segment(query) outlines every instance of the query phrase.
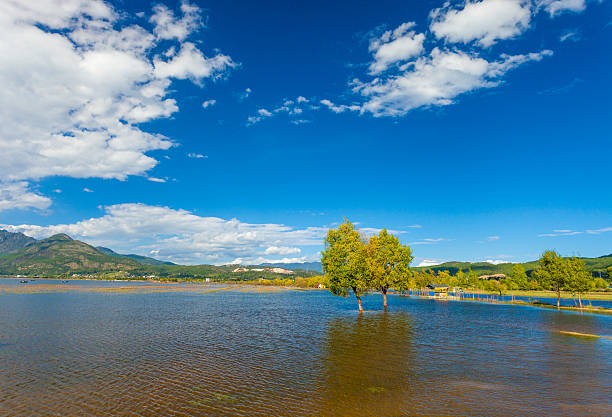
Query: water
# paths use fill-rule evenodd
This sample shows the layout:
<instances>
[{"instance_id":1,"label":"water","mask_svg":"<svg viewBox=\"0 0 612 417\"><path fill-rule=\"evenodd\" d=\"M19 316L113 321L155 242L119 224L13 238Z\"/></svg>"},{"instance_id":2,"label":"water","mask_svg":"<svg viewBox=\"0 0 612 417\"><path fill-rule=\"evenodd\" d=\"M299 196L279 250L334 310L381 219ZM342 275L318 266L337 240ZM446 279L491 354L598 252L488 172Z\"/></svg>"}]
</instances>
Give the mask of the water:
<instances>
[{"instance_id":1,"label":"water","mask_svg":"<svg viewBox=\"0 0 612 417\"><path fill-rule=\"evenodd\" d=\"M446 301L389 296L390 313L380 311L382 300L376 295L365 297L365 314L357 315L355 299L334 297L324 291L270 290L265 288L228 290L218 286L161 284L80 282L74 285L47 286L25 294L0 289L0 415L127 416L179 415L300 416L525 415L612 416L612 339L579 338L558 334L562 330L612 336L612 316L565 312L522 306Z\"/></svg>"}]
</instances>

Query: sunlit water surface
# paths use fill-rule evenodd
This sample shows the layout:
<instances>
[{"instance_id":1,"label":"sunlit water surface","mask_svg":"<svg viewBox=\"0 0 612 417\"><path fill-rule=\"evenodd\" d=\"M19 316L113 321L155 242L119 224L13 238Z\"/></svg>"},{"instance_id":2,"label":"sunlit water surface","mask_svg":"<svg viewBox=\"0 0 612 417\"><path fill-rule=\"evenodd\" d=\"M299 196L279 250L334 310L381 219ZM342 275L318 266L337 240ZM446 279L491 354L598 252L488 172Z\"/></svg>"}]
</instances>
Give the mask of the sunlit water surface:
<instances>
[{"instance_id":1,"label":"sunlit water surface","mask_svg":"<svg viewBox=\"0 0 612 417\"><path fill-rule=\"evenodd\" d=\"M612 416L612 340L574 337L560 334L559 330L612 336L612 316L573 313L519 306L435 300L390 296L390 313L382 313L380 296L365 297L366 313L358 316L354 299L335 298L325 291L270 290L197 285L83 282L65 284L39 280L25 287L0 279L0 415L129 416L177 415L302 416L523 415Z\"/></svg>"}]
</instances>

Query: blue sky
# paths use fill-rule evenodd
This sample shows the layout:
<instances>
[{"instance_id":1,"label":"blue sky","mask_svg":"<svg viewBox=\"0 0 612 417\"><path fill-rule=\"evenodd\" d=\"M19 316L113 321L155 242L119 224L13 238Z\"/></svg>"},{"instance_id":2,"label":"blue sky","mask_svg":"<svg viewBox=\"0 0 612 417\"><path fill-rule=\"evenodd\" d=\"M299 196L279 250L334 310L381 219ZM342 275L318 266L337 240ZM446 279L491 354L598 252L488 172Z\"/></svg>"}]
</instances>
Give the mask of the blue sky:
<instances>
[{"instance_id":1,"label":"blue sky","mask_svg":"<svg viewBox=\"0 0 612 417\"><path fill-rule=\"evenodd\" d=\"M610 188L611 76L612 4L608 1L556 0L486 0L471 2L290 2L234 2L210 1L143 3L66 0L63 8L48 0L33 6L9 5L3 14L0 52L9 58L0 64L0 78L3 86L0 145L5 157L0 164L0 227L42 237L61 231L90 243L184 263L211 263L314 260L321 249L324 232L347 216L367 234L386 226L413 248L416 264L455 260L524 261L534 259L545 249L555 249L566 255L599 256L612 252L612 195Z\"/></svg>"}]
</instances>

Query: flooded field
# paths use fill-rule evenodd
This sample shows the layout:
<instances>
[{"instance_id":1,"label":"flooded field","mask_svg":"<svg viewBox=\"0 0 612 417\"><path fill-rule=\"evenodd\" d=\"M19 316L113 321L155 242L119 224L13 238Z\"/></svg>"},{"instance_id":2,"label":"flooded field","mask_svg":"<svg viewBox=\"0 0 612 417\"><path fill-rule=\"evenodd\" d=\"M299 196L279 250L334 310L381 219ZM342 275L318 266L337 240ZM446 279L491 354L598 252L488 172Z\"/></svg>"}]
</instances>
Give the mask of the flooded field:
<instances>
[{"instance_id":1,"label":"flooded field","mask_svg":"<svg viewBox=\"0 0 612 417\"><path fill-rule=\"evenodd\" d=\"M523 415L612 416L612 339L576 337L558 332L565 331L612 336L612 316L560 312L523 306L446 301L390 296L390 313L382 313L380 295L365 297L365 314L358 316L354 299L335 298L325 291L181 284L37 280L26 285L13 280L0 280L0 415L125 416L177 415L230 416L302 416Z\"/></svg>"}]
</instances>

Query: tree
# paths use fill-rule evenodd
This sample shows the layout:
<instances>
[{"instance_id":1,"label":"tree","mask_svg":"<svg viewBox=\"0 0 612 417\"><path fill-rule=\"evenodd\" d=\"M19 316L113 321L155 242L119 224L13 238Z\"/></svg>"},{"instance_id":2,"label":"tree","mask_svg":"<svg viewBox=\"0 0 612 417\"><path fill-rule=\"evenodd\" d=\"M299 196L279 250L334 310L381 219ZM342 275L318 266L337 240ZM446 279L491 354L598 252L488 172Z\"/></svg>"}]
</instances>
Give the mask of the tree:
<instances>
[{"instance_id":1,"label":"tree","mask_svg":"<svg viewBox=\"0 0 612 417\"><path fill-rule=\"evenodd\" d=\"M522 290L527 288L528 282L528 278L523 266L520 264L514 264L513 266L511 275L513 283L515 284L518 289Z\"/></svg>"},{"instance_id":2,"label":"tree","mask_svg":"<svg viewBox=\"0 0 612 417\"><path fill-rule=\"evenodd\" d=\"M382 229L379 234L371 237L367 247L367 263L371 287L380 291L383 296L384 311L387 311L387 293L390 288L403 289L408 287L411 276L409 266L413 259L410 247L400 243L398 238L392 234L389 234L386 229Z\"/></svg>"},{"instance_id":3,"label":"tree","mask_svg":"<svg viewBox=\"0 0 612 417\"><path fill-rule=\"evenodd\" d=\"M546 250L538 261L538 266L533 272L538 282L543 288L555 291L557 296L557 307L560 308L560 293L566 284L568 268L565 262L556 251Z\"/></svg>"},{"instance_id":4,"label":"tree","mask_svg":"<svg viewBox=\"0 0 612 417\"><path fill-rule=\"evenodd\" d=\"M360 235L351 222L345 219L344 223L339 226L337 230L330 229L325 240L325 246L321 260L325 275L329 281L329 288L332 294L345 297L349 295L349 291L353 292L357 299L360 314L363 310L361 295L366 294L370 287L368 282L367 259L366 247Z\"/></svg>"},{"instance_id":5,"label":"tree","mask_svg":"<svg viewBox=\"0 0 612 417\"><path fill-rule=\"evenodd\" d=\"M592 276L586 269L584 261L582 259L574 257L570 259L566 262L566 268L568 268L568 276L567 289L572 292L578 294L579 305L582 310L581 294L587 292L592 288L594 284Z\"/></svg>"}]
</instances>

